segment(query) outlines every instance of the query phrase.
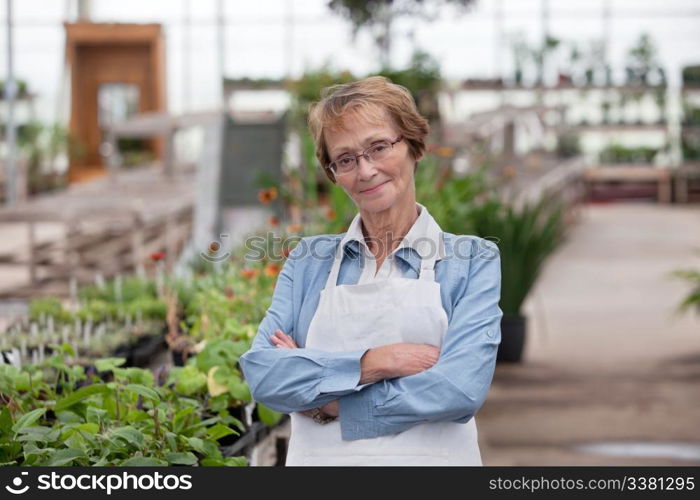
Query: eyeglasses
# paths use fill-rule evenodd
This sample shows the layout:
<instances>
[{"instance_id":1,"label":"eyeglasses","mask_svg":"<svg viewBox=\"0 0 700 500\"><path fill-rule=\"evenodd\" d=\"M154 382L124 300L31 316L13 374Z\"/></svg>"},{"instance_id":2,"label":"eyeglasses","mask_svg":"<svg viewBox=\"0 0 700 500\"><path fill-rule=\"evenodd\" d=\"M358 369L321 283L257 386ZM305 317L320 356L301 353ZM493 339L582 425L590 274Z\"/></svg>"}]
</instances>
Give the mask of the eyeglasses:
<instances>
[{"instance_id":1,"label":"eyeglasses","mask_svg":"<svg viewBox=\"0 0 700 500\"><path fill-rule=\"evenodd\" d=\"M329 164L327 168L337 177L348 174L354 171L357 166L358 158L363 157L370 163L378 162L388 157L393 148L393 145L404 139L400 135L396 140L392 141L386 140L382 140L365 149L361 154L355 155L347 155L337 159Z\"/></svg>"}]
</instances>

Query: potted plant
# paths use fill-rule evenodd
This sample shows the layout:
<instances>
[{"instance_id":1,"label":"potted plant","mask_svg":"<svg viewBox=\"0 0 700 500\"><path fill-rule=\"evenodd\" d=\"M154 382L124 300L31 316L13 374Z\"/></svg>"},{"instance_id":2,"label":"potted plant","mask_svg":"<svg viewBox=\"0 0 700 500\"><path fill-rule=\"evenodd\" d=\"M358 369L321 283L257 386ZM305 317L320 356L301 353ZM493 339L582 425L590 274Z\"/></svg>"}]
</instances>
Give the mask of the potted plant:
<instances>
[{"instance_id":1,"label":"potted plant","mask_svg":"<svg viewBox=\"0 0 700 500\"><path fill-rule=\"evenodd\" d=\"M558 202L546 197L535 203L526 203L518 206L504 202L493 196L471 209L470 216L474 234L496 242L500 250L502 281L500 306L504 314L501 323L502 338L499 347L497 360L505 362L517 362L521 361L526 338L526 318L522 312L522 305L536 281L548 256L554 251L562 240L564 231L563 208Z\"/></svg>"}]
</instances>

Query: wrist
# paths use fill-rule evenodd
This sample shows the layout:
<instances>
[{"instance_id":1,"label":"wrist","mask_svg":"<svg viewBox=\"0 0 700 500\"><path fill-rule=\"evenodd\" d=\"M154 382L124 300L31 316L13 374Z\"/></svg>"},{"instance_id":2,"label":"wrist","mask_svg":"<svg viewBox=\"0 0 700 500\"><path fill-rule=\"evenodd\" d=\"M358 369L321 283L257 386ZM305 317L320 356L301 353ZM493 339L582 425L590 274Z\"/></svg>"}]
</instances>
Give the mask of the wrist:
<instances>
[{"instance_id":1,"label":"wrist","mask_svg":"<svg viewBox=\"0 0 700 500\"><path fill-rule=\"evenodd\" d=\"M373 383L384 379L388 377L389 370L385 358L382 354L381 348L371 348L361 357L361 373L360 384Z\"/></svg>"}]
</instances>

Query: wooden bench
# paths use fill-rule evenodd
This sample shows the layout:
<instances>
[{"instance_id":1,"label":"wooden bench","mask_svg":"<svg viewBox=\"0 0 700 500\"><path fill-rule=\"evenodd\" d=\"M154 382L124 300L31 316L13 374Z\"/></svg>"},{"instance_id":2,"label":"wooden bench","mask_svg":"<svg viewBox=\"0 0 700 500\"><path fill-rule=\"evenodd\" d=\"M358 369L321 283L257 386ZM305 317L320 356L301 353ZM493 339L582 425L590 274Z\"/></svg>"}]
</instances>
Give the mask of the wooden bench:
<instances>
[{"instance_id":1,"label":"wooden bench","mask_svg":"<svg viewBox=\"0 0 700 500\"><path fill-rule=\"evenodd\" d=\"M671 203L671 191L672 173L671 169L651 166L631 165L617 165L615 166L606 166L590 167L585 170L584 174L584 178L588 184L607 182L653 182L657 184L657 200L662 203Z\"/></svg>"}]
</instances>

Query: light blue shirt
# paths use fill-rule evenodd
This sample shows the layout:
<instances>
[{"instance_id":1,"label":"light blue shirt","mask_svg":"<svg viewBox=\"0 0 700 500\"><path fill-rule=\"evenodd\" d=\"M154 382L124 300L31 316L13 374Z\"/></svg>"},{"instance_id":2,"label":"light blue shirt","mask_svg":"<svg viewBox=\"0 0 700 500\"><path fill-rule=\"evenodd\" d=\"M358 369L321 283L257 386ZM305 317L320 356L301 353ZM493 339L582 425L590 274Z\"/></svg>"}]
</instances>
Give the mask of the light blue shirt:
<instances>
[{"instance_id":1,"label":"light blue shirt","mask_svg":"<svg viewBox=\"0 0 700 500\"><path fill-rule=\"evenodd\" d=\"M304 237L290 254L279 275L270 306L260 325L251 349L240 358L240 364L254 399L275 410L286 413L316 408L338 399L341 431L343 440L364 439L399 433L421 423L441 421L468 422L483 404L493 377L498 346L501 338L500 321L503 313L499 307L501 280L500 259L497 245L485 239L442 232L444 257L435 263L435 279L441 286L441 300L449 320L438 361L429 369L414 375L382 380L376 383L359 385L361 370L360 360L366 350L331 352L304 347L309 326L318 305L320 294L328 278L336 251L346 233ZM345 239L337 285L356 284L361 276L364 259L357 238ZM417 279L422 258L416 248L407 244L392 253L403 277ZM277 328L294 338L299 349L276 348L269 339Z\"/></svg>"}]
</instances>

